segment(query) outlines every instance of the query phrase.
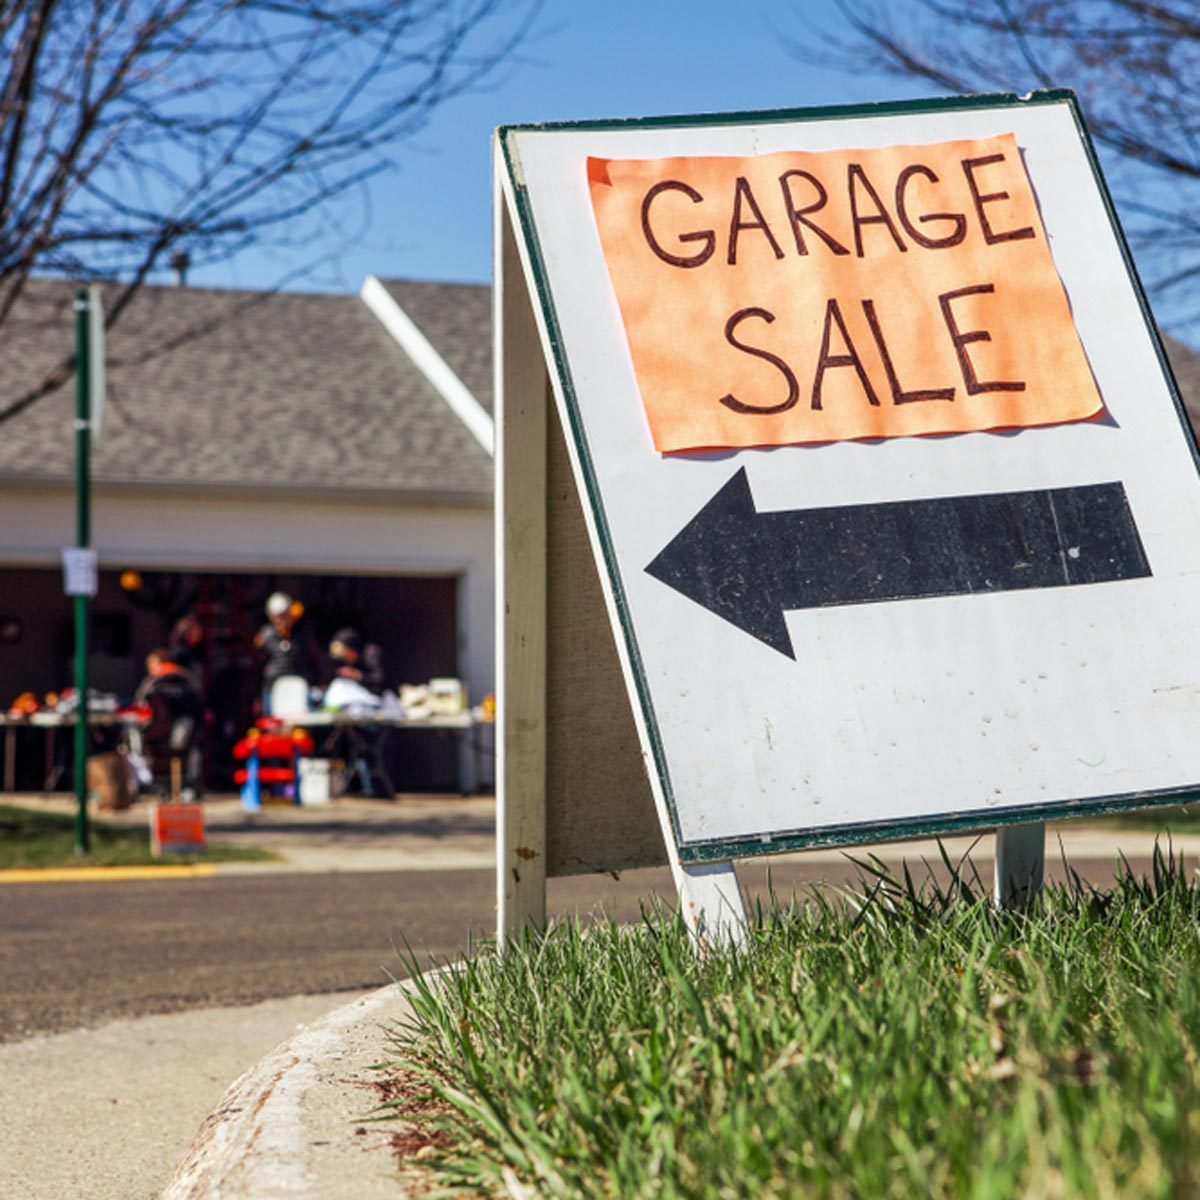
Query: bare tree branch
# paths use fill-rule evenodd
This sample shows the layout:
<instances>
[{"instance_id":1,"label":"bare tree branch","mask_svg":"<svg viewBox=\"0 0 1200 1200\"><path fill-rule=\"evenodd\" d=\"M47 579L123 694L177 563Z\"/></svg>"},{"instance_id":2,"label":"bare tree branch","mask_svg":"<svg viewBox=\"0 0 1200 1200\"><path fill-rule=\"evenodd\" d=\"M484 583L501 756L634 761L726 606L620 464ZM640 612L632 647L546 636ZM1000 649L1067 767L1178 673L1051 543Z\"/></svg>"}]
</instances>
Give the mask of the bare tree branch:
<instances>
[{"instance_id":1,"label":"bare tree branch","mask_svg":"<svg viewBox=\"0 0 1200 1200\"><path fill-rule=\"evenodd\" d=\"M249 246L311 247L339 223L338 200L363 191L364 180L393 166L396 147L426 124L437 107L484 80L526 36L542 0L0 0L0 337L31 276L60 275L122 283L106 314L114 324L142 283L156 274L177 249L186 249L196 267L223 260ZM0 424L70 380L74 362L66 358L20 396L0 396Z\"/></svg>"},{"instance_id":2,"label":"bare tree branch","mask_svg":"<svg viewBox=\"0 0 1200 1200\"><path fill-rule=\"evenodd\" d=\"M793 54L805 60L857 71L865 66L949 92L1001 90L1021 93L1035 87L1072 87L1078 94L1092 134L1101 148L1114 181L1118 203L1143 268L1168 319L1183 325L1199 321L1194 304L1200 275L1200 18L1195 0L928 0L838 0L840 24L788 41Z\"/></svg>"}]
</instances>

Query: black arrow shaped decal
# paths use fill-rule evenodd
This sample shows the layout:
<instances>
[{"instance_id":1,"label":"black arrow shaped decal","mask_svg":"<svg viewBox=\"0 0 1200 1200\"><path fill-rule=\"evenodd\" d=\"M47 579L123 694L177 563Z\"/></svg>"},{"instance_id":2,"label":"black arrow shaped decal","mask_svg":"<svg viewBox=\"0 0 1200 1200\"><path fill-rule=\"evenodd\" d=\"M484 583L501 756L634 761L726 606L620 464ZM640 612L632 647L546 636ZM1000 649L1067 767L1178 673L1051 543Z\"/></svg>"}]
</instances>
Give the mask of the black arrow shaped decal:
<instances>
[{"instance_id":1,"label":"black arrow shaped decal","mask_svg":"<svg viewBox=\"0 0 1200 1200\"><path fill-rule=\"evenodd\" d=\"M866 504L780 512L757 512L744 468L738 471L645 569L652 576L790 658L795 657L784 618L786 610L942 596L1083 585L1147 577L1151 571L1121 482L1042 490Z\"/></svg>"}]
</instances>

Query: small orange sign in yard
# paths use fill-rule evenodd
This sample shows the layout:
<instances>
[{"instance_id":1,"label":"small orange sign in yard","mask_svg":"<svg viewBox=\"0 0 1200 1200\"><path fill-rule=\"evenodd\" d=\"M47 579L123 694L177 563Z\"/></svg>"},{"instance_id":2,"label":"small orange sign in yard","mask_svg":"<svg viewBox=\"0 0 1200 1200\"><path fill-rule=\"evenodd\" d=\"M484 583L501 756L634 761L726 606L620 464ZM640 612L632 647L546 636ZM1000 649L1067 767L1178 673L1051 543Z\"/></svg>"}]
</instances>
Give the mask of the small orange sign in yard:
<instances>
[{"instance_id":1,"label":"small orange sign in yard","mask_svg":"<svg viewBox=\"0 0 1200 1200\"><path fill-rule=\"evenodd\" d=\"M155 856L174 854L201 854L207 848L203 807L199 804L185 803L156 804L151 805L149 816L151 835L152 851Z\"/></svg>"},{"instance_id":2,"label":"small orange sign in yard","mask_svg":"<svg viewBox=\"0 0 1200 1200\"><path fill-rule=\"evenodd\" d=\"M1013 135L869 149L649 159L587 159L592 204L654 444L660 452L793 444L1028 427L1083 420L1101 412L1102 401L1079 339L1020 151Z\"/></svg>"}]
</instances>

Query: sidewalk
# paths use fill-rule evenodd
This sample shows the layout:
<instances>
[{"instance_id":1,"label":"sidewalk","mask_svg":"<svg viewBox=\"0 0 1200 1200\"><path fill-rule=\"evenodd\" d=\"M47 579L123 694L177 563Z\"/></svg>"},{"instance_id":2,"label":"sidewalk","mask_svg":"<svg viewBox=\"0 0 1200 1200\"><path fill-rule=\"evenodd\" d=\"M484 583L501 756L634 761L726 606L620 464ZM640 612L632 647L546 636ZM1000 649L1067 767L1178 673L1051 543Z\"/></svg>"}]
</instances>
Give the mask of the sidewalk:
<instances>
[{"instance_id":1,"label":"sidewalk","mask_svg":"<svg viewBox=\"0 0 1200 1200\"><path fill-rule=\"evenodd\" d=\"M286 1038L354 997L352 992L269 1000L249 1007L209 1009L115 1021L102 1027L0 1044L0 1197L22 1200L150 1200L159 1196L208 1113L219 1103L230 1082Z\"/></svg>"},{"instance_id":2,"label":"sidewalk","mask_svg":"<svg viewBox=\"0 0 1200 1200\"><path fill-rule=\"evenodd\" d=\"M391 1149L391 1137L404 1127L395 1123L377 1124L368 1118L381 1099L373 1066L391 1056L384 1028L404 1019L410 1012L406 988L390 985L342 1005L274 1049L230 1086L219 1106L207 1118L175 1172L162 1200L377 1200L398 1200L413 1193L398 1177L399 1168Z\"/></svg>"}]
</instances>

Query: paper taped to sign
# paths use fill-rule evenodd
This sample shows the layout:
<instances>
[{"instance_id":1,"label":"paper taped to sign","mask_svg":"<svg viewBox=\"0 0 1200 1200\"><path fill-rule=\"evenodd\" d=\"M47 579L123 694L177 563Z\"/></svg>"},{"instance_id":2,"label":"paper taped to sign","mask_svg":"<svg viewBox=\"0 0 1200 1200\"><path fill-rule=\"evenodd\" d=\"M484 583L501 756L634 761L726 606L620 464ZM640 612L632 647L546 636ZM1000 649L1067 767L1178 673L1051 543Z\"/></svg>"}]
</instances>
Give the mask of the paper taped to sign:
<instances>
[{"instance_id":1,"label":"paper taped to sign","mask_svg":"<svg viewBox=\"0 0 1200 1200\"><path fill-rule=\"evenodd\" d=\"M1044 426L1093 418L1104 406L1079 339L1016 138L1001 136L865 149L649 159L587 158L587 174L593 210L655 447L661 452L810 443Z\"/></svg>"}]
</instances>

